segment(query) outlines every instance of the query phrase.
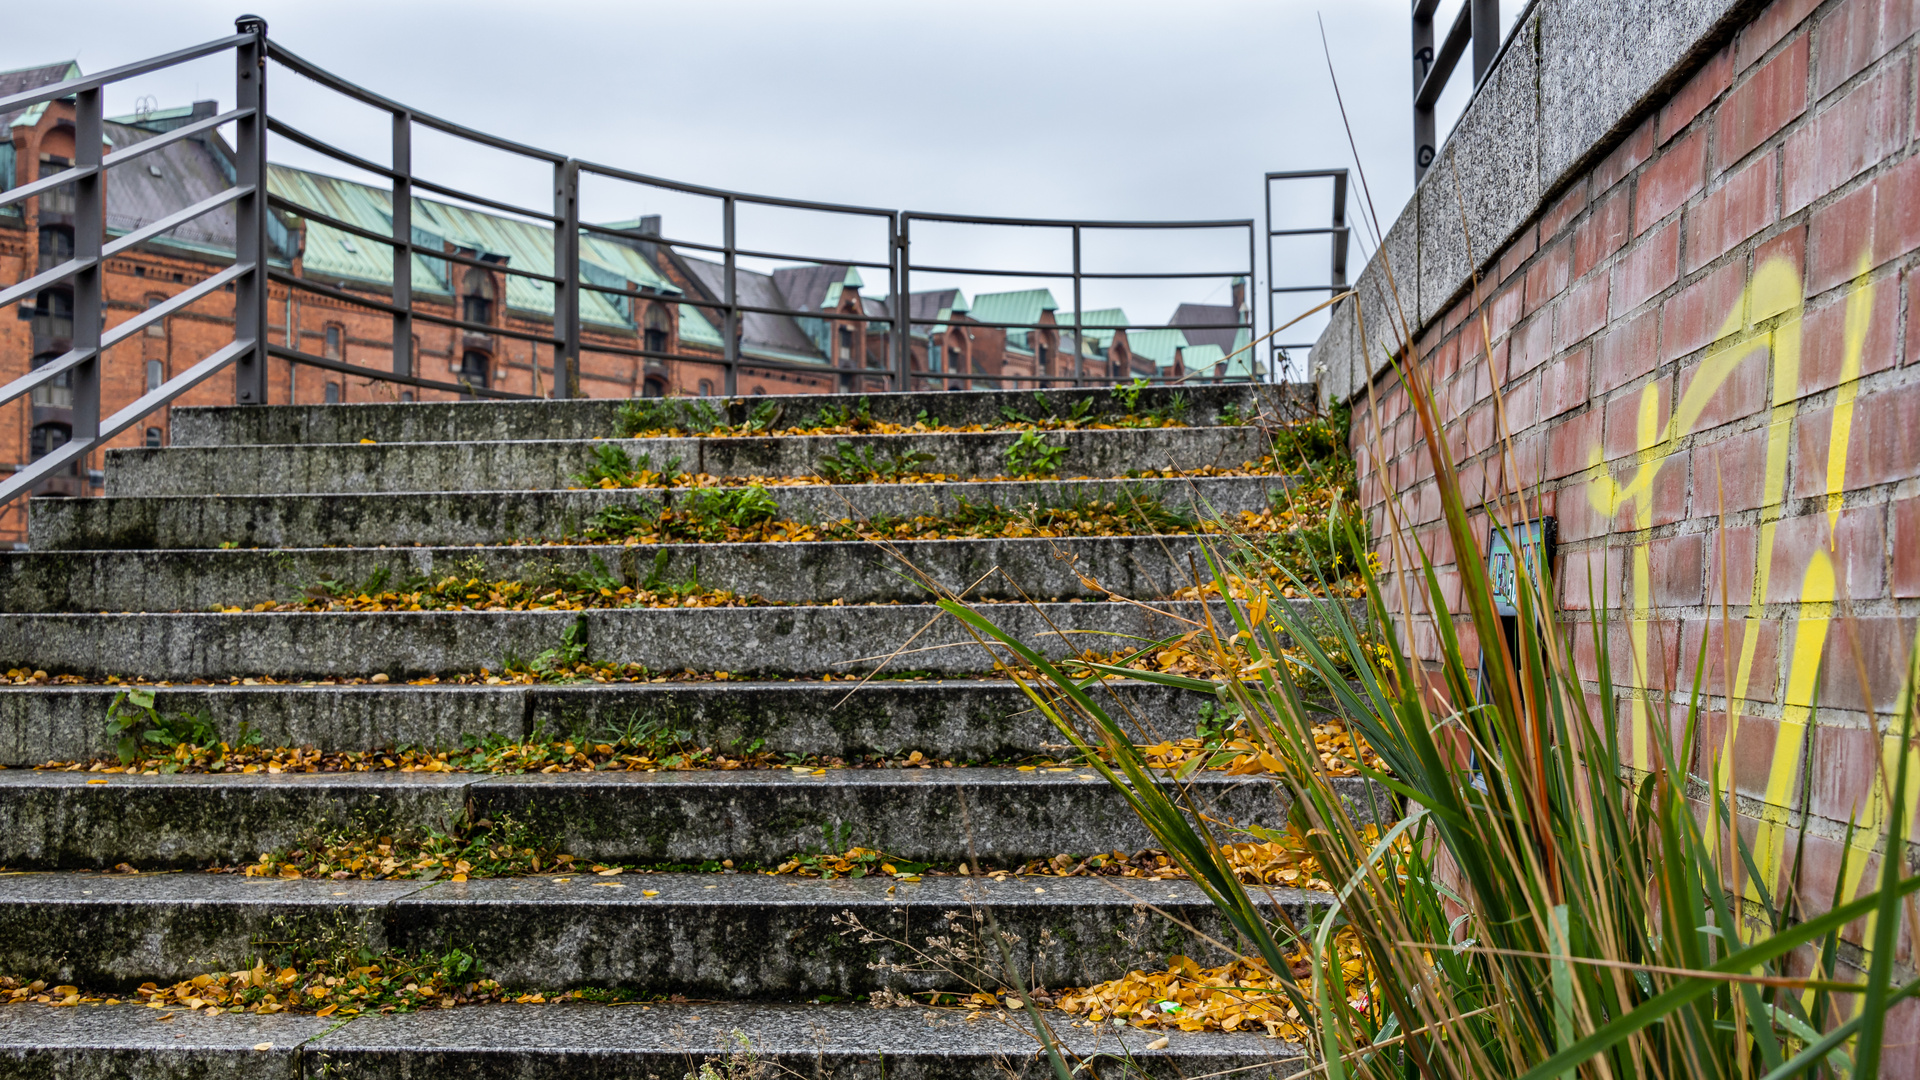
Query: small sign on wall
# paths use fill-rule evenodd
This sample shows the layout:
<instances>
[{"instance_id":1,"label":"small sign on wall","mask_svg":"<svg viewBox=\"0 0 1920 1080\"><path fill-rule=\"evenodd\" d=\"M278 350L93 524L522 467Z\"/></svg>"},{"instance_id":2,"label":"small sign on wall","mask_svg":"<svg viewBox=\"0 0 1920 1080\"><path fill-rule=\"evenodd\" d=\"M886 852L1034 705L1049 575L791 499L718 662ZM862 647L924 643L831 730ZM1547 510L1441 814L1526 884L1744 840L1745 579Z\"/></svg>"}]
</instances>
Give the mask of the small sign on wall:
<instances>
[{"instance_id":1,"label":"small sign on wall","mask_svg":"<svg viewBox=\"0 0 1920 1080\"><path fill-rule=\"evenodd\" d=\"M1550 565L1555 534L1555 518L1544 518L1539 520L1492 527L1488 547L1488 571L1497 614L1511 618L1518 615L1518 558L1525 558L1530 569L1530 575L1537 583L1544 578L1543 570ZM1517 544L1520 550L1517 557L1514 548Z\"/></svg>"}]
</instances>

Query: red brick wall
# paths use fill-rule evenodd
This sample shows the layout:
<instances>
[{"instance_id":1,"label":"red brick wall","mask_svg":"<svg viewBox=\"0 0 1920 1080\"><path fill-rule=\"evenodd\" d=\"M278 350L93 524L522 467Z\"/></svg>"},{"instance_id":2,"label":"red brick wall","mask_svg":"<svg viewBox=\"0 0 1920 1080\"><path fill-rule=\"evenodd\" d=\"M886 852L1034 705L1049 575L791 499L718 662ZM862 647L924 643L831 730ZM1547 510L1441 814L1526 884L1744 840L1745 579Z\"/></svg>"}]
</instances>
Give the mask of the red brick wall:
<instances>
[{"instance_id":1,"label":"red brick wall","mask_svg":"<svg viewBox=\"0 0 1920 1080\"><path fill-rule=\"evenodd\" d=\"M1884 809L1871 800L1873 771L1886 743L1874 730L1893 707L1920 611L1920 312L1909 312L1911 271L1920 266L1920 165L1915 87L1920 4L1910 0L1781 0L1761 10L1492 260L1474 292L1437 318L1418 341L1454 460L1471 502L1526 485L1559 522L1558 599L1576 618L1608 608L1613 662L1633 760L1649 763L1657 716L1676 716L1704 640L1715 721L1679 756L1697 778L1716 776L1784 822L1806 798L1815 817L1799 885L1815 911L1831 897L1844 821L1857 814L1870 833ZM1457 596L1453 558L1439 520L1430 464L1405 392L1390 376L1354 399L1353 444L1378 535L1385 536L1384 497L1393 490ZM1781 883L1792 879L1790 829L1760 827L1760 858ZM1575 625L1575 656L1583 678L1595 677L1591 629ZM1511 464L1498 445L1497 385L1512 438ZM1435 634L1416 628L1410 644L1432 660ZM1800 791L1803 738L1810 744L1812 791ZM1724 669L1723 635L1732 634L1733 672Z\"/></svg>"}]
</instances>

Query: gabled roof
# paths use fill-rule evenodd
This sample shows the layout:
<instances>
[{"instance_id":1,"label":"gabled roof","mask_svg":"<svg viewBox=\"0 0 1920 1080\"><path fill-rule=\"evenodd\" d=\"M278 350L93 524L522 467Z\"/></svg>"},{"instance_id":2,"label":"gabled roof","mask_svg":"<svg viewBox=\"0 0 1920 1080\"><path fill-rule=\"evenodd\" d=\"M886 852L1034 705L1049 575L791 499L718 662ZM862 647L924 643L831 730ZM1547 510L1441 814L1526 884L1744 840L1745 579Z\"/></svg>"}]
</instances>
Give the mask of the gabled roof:
<instances>
[{"instance_id":1,"label":"gabled roof","mask_svg":"<svg viewBox=\"0 0 1920 1080\"><path fill-rule=\"evenodd\" d=\"M741 347L744 354L812 363L825 363L825 357L792 316L745 311L741 318ZM790 307L773 276L735 266L736 297L741 304L754 307L785 309ZM724 298L724 265L713 261L683 256L681 261L714 298ZM716 324L721 320L716 310L709 318Z\"/></svg>"},{"instance_id":2,"label":"gabled roof","mask_svg":"<svg viewBox=\"0 0 1920 1080\"><path fill-rule=\"evenodd\" d=\"M1176 309L1168 325L1181 328L1214 324L1234 324L1242 321L1242 314L1231 305L1213 305L1193 303L1182 303ZM1194 344L1213 344L1225 351L1231 350L1237 331L1233 326L1222 329L1195 329L1186 331L1188 340Z\"/></svg>"},{"instance_id":3,"label":"gabled roof","mask_svg":"<svg viewBox=\"0 0 1920 1080\"><path fill-rule=\"evenodd\" d=\"M0 72L0 99L79 77L83 74L77 62L71 60ZM43 103L20 110L0 113L0 126L10 126L25 114L31 113L34 118L27 123L35 123L45 107Z\"/></svg>"},{"instance_id":4,"label":"gabled roof","mask_svg":"<svg viewBox=\"0 0 1920 1080\"><path fill-rule=\"evenodd\" d=\"M837 308L844 288L861 288L863 282L856 268L844 265L820 264L776 268L771 276L792 310L809 312Z\"/></svg>"},{"instance_id":5,"label":"gabled roof","mask_svg":"<svg viewBox=\"0 0 1920 1080\"><path fill-rule=\"evenodd\" d=\"M1110 348L1117 331L1113 330L1089 329L1103 327L1118 327L1128 325L1129 321L1123 309L1113 308L1091 310L1080 313L1081 335L1084 341L1094 344L1101 350ZM1074 313L1055 311L1055 322L1061 326L1062 339L1070 333L1074 320Z\"/></svg>"},{"instance_id":6,"label":"gabled roof","mask_svg":"<svg viewBox=\"0 0 1920 1080\"><path fill-rule=\"evenodd\" d=\"M1188 341L1182 330L1171 328L1161 329L1138 329L1128 331L1128 344L1133 354L1150 359L1159 367L1170 367L1176 358L1176 353L1189 345Z\"/></svg>"},{"instance_id":7,"label":"gabled roof","mask_svg":"<svg viewBox=\"0 0 1920 1080\"><path fill-rule=\"evenodd\" d=\"M214 140L186 139L149 153L131 164L113 170L106 184L108 234L125 234L233 186L233 163ZM226 204L181 225L152 243L230 257L233 251L234 205ZM156 138L157 131L110 121L104 125L104 134L119 148ZM272 227L273 239L285 258L290 241L277 222Z\"/></svg>"},{"instance_id":8,"label":"gabled roof","mask_svg":"<svg viewBox=\"0 0 1920 1080\"><path fill-rule=\"evenodd\" d=\"M1049 289L1034 289L976 295L970 313L975 321L986 324L1035 324L1040 322L1042 313L1056 311L1059 306Z\"/></svg>"}]
</instances>

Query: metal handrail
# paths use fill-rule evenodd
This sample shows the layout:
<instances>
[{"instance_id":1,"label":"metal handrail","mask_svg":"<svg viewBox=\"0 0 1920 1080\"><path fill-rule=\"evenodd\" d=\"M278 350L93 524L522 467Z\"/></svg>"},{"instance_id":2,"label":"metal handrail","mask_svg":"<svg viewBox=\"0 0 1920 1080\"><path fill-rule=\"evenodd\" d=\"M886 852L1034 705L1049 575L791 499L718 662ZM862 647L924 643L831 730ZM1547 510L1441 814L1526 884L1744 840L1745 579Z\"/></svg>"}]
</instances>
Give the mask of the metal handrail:
<instances>
[{"instance_id":1,"label":"metal handrail","mask_svg":"<svg viewBox=\"0 0 1920 1080\"><path fill-rule=\"evenodd\" d=\"M741 369L882 377L895 389L954 379L1036 384L1111 382L1116 376L1086 372L1084 336L1167 328L1146 324L1089 326L1079 323L1085 281L1257 279L1253 220L1130 221L989 216L900 210L742 192L665 178L547 151L425 113L328 72L268 38L265 20L243 15L234 35L0 99L0 112L65 99L74 108L76 149L72 167L0 193L0 208L57 191L73 191L73 257L0 290L0 307L55 287L73 289L71 348L0 388L0 405L61 379L72 380L71 440L0 482L1 505L104 446L105 442L223 369L234 368L236 402L264 403L268 358L423 389L505 400L525 394L421 377L413 368L412 327L418 322L527 342L553 347L551 397L577 395L583 352L724 365L727 394L738 394ZM232 127L235 175L231 186L109 241L103 220L107 170L183 141ZM206 213L230 207L236 227L233 264L107 330L102 317L104 260L154 241ZM101 364L109 349L223 288L235 296L232 341L103 420L100 415ZM235 107L108 152L104 147L103 88L119 82L227 51L235 56ZM986 322L969 316L913 318L911 273L1049 278L1072 282L1074 318L1067 324ZM553 287L552 330L475 322L415 306L411 276L415 256L494 271ZM1052 329L1071 336L1072 374L953 371L914 370L911 335L918 329L966 324L1016 331ZM550 226L554 248L551 273L416 244L412 226L417 191ZM285 346L267 341L269 286L323 297L387 316L393 323L391 371L300 351L290 324ZM414 125L552 166L555 196L552 210L516 205L417 174L410 146ZM909 231L914 220L927 224L1069 229L1075 258L1070 272L913 264ZM390 232L357 224L268 191L268 137L276 136L391 184ZM1082 235L1105 230L1222 230L1248 232L1248 263L1219 271L1111 271L1081 265ZM796 309L743 302L738 281L742 257L886 271L886 312ZM720 243L680 240L579 220L582 174L718 200L722 219ZM295 266L272 264L268 213L276 210L389 247L394 277L380 296L307 276ZM388 115L393 155L384 165L286 123L267 108L268 62ZM581 296L588 293L685 305L711 313L721 325L719 356L582 339ZM825 258L740 245L736 232L741 205L856 216L886 222L885 258ZM859 366L809 362L744 350L739 329L750 314L819 320L888 331L891 356L872 350ZM699 280L643 287L587 281L581 265L581 240L595 235L659 245L670 257L681 251L712 253L722 265L717 288ZM1255 330L1250 306L1243 321L1172 327L1191 330ZM1345 227L1337 212L1334 231L1344 251Z\"/></svg>"},{"instance_id":2,"label":"metal handrail","mask_svg":"<svg viewBox=\"0 0 1920 1080\"><path fill-rule=\"evenodd\" d=\"M1348 170L1342 169L1298 170L1265 173L1263 190L1266 218L1266 264L1269 270L1266 305L1269 327L1281 326L1275 306L1276 296L1303 293L1337 293L1346 289L1350 231L1346 221ZM1274 237L1327 235L1330 241L1330 275L1328 284L1277 285L1272 279ZM1331 225L1327 227L1279 229L1272 228L1274 183L1319 180L1332 180ZM1313 342L1281 342L1268 338L1268 380L1280 382L1290 361L1288 350L1312 348Z\"/></svg>"}]
</instances>

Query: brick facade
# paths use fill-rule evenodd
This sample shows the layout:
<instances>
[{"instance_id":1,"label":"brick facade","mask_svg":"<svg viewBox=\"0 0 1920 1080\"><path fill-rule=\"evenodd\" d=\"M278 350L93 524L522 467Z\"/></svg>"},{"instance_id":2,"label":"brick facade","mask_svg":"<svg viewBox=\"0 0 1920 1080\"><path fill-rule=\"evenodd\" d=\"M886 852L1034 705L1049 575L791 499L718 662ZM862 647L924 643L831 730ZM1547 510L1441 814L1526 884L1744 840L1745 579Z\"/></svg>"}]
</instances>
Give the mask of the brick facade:
<instances>
[{"instance_id":1,"label":"brick facade","mask_svg":"<svg viewBox=\"0 0 1920 1080\"><path fill-rule=\"evenodd\" d=\"M1765 821L1799 823L1802 806L1811 817L1805 864L1793 865L1794 828L1760 825L1754 834L1763 871L1817 912L1830 901L1846 821L1857 816L1870 837L1882 812L1872 789L1920 608L1920 320L1910 282L1920 262L1920 153L1916 153L1916 31L1920 6L1911 0L1778 1L1756 11L1654 103L1616 147L1549 197L1464 296L1431 319L1416 339L1468 500L1497 500L1518 481L1558 523L1557 584L1581 677L1596 677L1592 609L1606 608L1626 747L1636 765L1651 765L1655 717L1679 722L1703 643L1713 720L1678 757L1701 782L1718 775ZM1434 496L1431 465L1405 390L1390 373L1353 397L1352 445L1377 537L1387 537L1385 498L1391 490L1455 596L1459 581ZM1916 1040L1903 1036L1887 1075L1915 1075ZM1432 661L1436 636L1417 628L1409 644ZM1511 459L1499 445L1501 407L1513 442ZM1855 851L1848 887L1869 860Z\"/></svg>"}]
</instances>

